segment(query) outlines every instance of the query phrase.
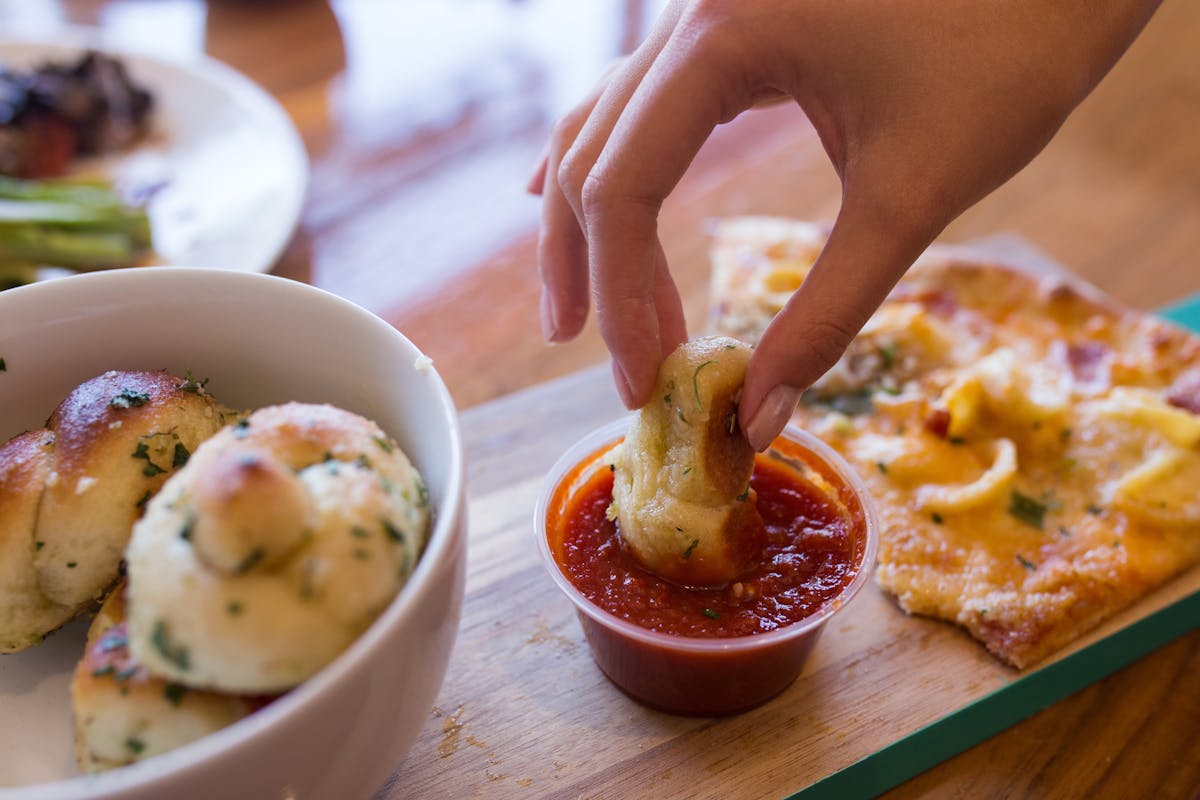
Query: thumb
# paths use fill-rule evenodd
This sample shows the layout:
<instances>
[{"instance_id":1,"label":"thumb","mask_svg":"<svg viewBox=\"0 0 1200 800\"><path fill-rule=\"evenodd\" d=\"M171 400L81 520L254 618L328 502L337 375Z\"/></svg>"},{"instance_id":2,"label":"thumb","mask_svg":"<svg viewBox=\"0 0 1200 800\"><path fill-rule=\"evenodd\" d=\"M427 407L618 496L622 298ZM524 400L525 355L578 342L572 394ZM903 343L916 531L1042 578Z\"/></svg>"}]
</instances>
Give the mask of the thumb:
<instances>
[{"instance_id":1,"label":"thumb","mask_svg":"<svg viewBox=\"0 0 1200 800\"><path fill-rule=\"evenodd\" d=\"M845 201L824 249L801 286L767 328L750 361L738 415L748 440L757 451L765 450L786 425L794 411L801 394L836 363L854 337L912 263L937 233L915 234L888 218L887 210L876 206L854 208Z\"/></svg>"}]
</instances>

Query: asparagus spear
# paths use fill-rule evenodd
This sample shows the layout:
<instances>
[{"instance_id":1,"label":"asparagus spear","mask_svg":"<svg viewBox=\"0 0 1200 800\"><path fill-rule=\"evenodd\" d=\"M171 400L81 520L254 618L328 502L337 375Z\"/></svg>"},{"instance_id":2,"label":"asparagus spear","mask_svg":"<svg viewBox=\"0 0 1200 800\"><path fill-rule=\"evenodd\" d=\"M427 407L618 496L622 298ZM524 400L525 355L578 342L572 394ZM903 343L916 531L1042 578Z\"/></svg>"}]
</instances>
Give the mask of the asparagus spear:
<instances>
[{"instance_id":1,"label":"asparagus spear","mask_svg":"<svg viewBox=\"0 0 1200 800\"><path fill-rule=\"evenodd\" d=\"M151 246L150 223L144 209L126 206L111 188L92 182L34 182L0 178L0 265L18 263L37 263L81 270L92 270L132 265Z\"/></svg>"},{"instance_id":2,"label":"asparagus spear","mask_svg":"<svg viewBox=\"0 0 1200 800\"><path fill-rule=\"evenodd\" d=\"M0 291L35 282L37 278L37 265L28 264L12 263L10 264L0 264Z\"/></svg>"}]
</instances>

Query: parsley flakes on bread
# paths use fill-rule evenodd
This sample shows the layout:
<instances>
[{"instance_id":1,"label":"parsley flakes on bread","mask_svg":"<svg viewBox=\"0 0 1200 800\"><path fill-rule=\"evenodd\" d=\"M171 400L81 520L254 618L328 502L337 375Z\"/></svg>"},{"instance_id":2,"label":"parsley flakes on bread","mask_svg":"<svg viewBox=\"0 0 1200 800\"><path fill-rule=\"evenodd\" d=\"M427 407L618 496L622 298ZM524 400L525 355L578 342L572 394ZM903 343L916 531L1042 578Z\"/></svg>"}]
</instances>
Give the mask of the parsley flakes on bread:
<instances>
[{"instance_id":1,"label":"parsley flakes on bread","mask_svg":"<svg viewBox=\"0 0 1200 800\"><path fill-rule=\"evenodd\" d=\"M96 604L117 579L122 556L132 526L149 498L204 440L221 429L227 412L196 381L165 372L111 371L84 382L68 394L41 430L26 432L0 445L0 653L18 651L40 642L44 636Z\"/></svg>"}]
</instances>

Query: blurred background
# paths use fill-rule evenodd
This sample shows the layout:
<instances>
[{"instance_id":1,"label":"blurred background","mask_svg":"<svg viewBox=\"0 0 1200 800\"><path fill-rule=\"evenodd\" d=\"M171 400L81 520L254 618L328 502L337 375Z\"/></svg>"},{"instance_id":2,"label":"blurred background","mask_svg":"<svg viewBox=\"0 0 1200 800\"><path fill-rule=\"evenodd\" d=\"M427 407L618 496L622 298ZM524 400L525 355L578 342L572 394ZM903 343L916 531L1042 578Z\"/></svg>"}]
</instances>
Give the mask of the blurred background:
<instances>
[{"instance_id":1,"label":"blurred background","mask_svg":"<svg viewBox=\"0 0 1200 800\"><path fill-rule=\"evenodd\" d=\"M548 350L539 342L535 245L540 206L523 189L554 121L588 91L608 63L637 46L663 5L661 0L44 0L0 0L0 30L6 36L47 36L64 25L97 26L118 46L182 61L205 53L243 72L277 98L299 129L311 161L309 190L298 231L274 271L321 286L369 308L398 326L437 360L461 406L468 406L606 357L592 324L579 341ZM1134 47L1028 169L953 225L943 238L955 242L1014 232L1128 303L1151 309L1200 286L1200 277L1168 284L1143 279L1138 273L1195 270L1200 212L1200 77L1194 47L1200 39L1200 3L1168 0ZM730 214L765 213L829 221L838 209L839 185L810 126L796 107L783 105L745 115L717 131L662 212L662 234L693 330L702 325L707 301L707 220ZM508 371L464 329L484 323L495 326Z\"/></svg>"},{"instance_id":2,"label":"blurred background","mask_svg":"<svg viewBox=\"0 0 1200 800\"><path fill-rule=\"evenodd\" d=\"M285 259L284 272L307 279L380 312L424 293L481 261L538 223L538 203L520 195L553 121L591 87L606 65L635 46L662 5L662 0L411 0L226 0L54 1L1 0L0 29L7 35L50 35L65 23L96 26L121 45L175 60L204 52L238 69L273 94L295 120L312 158L311 191L301 230L308 252ZM382 261L394 262L405 278L382 286L374 268Z\"/></svg>"}]
</instances>

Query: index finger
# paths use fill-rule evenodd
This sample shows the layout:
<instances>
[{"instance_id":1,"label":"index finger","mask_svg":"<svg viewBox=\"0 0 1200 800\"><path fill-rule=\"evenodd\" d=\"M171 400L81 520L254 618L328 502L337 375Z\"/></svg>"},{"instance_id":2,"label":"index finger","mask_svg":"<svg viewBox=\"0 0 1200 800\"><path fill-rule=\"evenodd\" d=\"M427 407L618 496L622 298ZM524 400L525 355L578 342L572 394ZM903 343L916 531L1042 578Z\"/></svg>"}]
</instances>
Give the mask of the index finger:
<instances>
[{"instance_id":1,"label":"index finger","mask_svg":"<svg viewBox=\"0 0 1200 800\"><path fill-rule=\"evenodd\" d=\"M672 347L679 342L664 342L655 301L655 257L658 249L657 220L659 209L714 128L750 104L732 93L728 72L721 69L722 59L700 39L680 35L677 28L627 104L583 186L582 203L586 223L591 277L599 329L628 388L627 400L637 407L645 403L652 389L665 347Z\"/></svg>"}]
</instances>

